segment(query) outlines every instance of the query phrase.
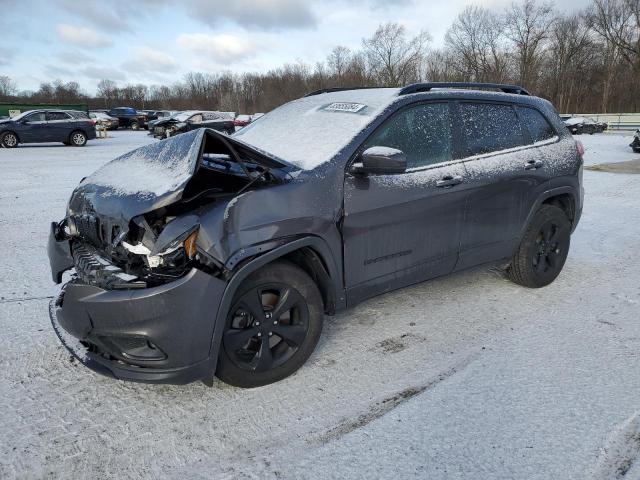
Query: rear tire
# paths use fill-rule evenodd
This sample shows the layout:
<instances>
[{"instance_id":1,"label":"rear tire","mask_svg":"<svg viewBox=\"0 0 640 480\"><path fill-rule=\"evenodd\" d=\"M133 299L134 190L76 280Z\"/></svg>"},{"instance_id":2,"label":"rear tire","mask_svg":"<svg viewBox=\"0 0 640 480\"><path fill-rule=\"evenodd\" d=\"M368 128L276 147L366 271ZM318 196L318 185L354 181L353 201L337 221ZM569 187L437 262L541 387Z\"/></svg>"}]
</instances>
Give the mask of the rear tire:
<instances>
[{"instance_id":1,"label":"rear tire","mask_svg":"<svg viewBox=\"0 0 640 480\"><path fill-rule=\"evenodd\" d=\"M548 285L555 280L564 266L570 245L571 224L565 213L561 208L551 205L543 205L536 213L526 231L516 252L507 270L508 277L516 283L529 288L539 288Z\"/></svg>"},{"instance_id":2,"label":"rear tire","mask_svg":"<svg viewBox=\"0 0 640 480\"><path fill-rule=\"evenodd\" d=\"M16 134L12 132L4 132L0 137L0 145L5 148L15 148L18 146L19 140Z\"/></svg>"},{"instance_id":3,"label":"rear tire","mask_svg":"<svg viewBox=\"0 0 640 480\"><path fill-rule=\"evenodd\" d=\"M82 147L86 145L87 141L87 137L85 133L81 131L75 130L77 131L74 131L70 134L69 139L70 145L77 147Z\"/></svg>"},{"instance_id":4,"label":"rear tire","mask_svg":"<svg viewBox=\"0 0 640 480\"><path fill-rule=\"evenodd\" d=\"M235 295L227 318L221 345L216 376L226 383L239 387L248 388L261 386L276 382L292 374L304 364L313 351L320 337L323 320L323 303L318 287L307 273L292 263L278 260L253 273L242 282Z\"/></svg>"}]
</instances>

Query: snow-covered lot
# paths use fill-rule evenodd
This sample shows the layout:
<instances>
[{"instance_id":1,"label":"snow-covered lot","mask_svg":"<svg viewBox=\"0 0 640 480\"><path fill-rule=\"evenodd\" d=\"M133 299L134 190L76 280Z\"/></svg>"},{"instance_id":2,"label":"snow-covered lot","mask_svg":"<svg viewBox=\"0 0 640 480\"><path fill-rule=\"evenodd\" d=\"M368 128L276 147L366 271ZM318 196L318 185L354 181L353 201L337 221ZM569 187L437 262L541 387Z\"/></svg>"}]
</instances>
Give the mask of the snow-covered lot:
<instances>
[{"instance_id":1,"label":"snow-covered lot","mask_svg":"<svg viewBox=\"0 0 640 480\"><path fill-rule=\"evenodd\" d=\"M245 391L217 383L211 389L200 382L181 387L127 383L102 377L72 361L51 330L47 305L55 290L50 278L46 247L49 221L61 219L70 193L80 179L111 158L152 140L142 132L114 132L111 139L91 141L85 149L51 145L0 151L0 478L289 478L568 479L640 477L640 175L585 171L585 209L563 273L550 287L529 291L507 281L495 270L480 269L425 283L376 298L326 321L322 339L310 361L297 374L277 384ZM606 134L579 137L587 148L586 165L640 159L628 146L630 135Z\"/></svg>"}]
</instances>

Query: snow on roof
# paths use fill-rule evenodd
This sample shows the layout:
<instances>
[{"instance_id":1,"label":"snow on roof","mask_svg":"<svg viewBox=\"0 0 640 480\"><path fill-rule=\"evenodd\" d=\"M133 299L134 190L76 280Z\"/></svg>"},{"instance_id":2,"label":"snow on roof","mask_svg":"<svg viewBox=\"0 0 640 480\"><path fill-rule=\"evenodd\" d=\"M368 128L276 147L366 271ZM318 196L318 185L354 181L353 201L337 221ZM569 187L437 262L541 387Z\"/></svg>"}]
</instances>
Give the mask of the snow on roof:
<instances>
[{"instance_id":1,"label":"snow on roof","mask_svg":"<svg viewBox=\"0 0 640 480\"><path fill-rule=\"evenodd\" d=\"M397 99L398 88L376 88L350 90L319 94L292 101L270 112L236 133L235 137L261 150L268 152L305 170L310 170L330 160L342 149L388 105Z\"/></svg>"}]
</instances>

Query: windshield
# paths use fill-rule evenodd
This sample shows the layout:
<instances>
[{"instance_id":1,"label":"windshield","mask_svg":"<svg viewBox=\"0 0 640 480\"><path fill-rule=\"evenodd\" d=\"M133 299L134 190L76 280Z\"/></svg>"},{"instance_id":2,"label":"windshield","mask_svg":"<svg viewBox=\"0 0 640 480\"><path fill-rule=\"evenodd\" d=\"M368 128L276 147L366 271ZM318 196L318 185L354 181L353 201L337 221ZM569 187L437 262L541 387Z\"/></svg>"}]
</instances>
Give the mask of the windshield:
<instances>
[{"instance_id":1,"label":"windshield","mask_svg":"<svg viewBox=\"0 0 640 480\"><path fill-rule=\"evenodd\" d=\"M384 88L342 91L305 97L286 104L259 118L234 134L235 138L302 168L308 170L328 161L342 149L396 97L397 89Z\"/></svg>"}]
</instances>

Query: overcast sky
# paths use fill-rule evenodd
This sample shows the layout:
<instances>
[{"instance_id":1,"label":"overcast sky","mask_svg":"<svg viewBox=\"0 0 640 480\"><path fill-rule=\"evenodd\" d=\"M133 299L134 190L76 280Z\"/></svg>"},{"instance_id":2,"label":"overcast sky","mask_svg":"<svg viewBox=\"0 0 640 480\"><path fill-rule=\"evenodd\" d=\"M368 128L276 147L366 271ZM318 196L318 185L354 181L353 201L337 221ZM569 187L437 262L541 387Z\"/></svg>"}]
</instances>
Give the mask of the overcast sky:
<instances>
[{"instance_id":1,"label":"overcast sky","mask_svg":"<svg viewBox=\"0 0 640 480\"><path fill-rule=\"evenodd\" d=\"M433 37L432 46L441 46L447 28L465 5L474 4L500 9L512 0L483 0L479 1L451 0L329 0L315 1L293 0L83 0L0 0L0 74L12 76L20 90L35 90L41 82L59 78L65 81L74 80L92 94L99 79L108 78L121 85L140 82L169 84L181 79L185 72L263 71L299 60L311 64L324 59L333 46L342 45L355 49L360 47L362 38L370 36L380 23L394 21L405 25L411 34L426 29ZM576 10L589 4L589 0L565 0L557 2L559 10Z\"/></svg>"}]
</instances>

